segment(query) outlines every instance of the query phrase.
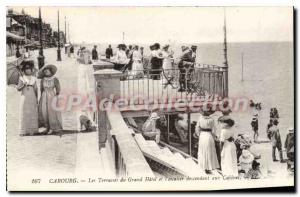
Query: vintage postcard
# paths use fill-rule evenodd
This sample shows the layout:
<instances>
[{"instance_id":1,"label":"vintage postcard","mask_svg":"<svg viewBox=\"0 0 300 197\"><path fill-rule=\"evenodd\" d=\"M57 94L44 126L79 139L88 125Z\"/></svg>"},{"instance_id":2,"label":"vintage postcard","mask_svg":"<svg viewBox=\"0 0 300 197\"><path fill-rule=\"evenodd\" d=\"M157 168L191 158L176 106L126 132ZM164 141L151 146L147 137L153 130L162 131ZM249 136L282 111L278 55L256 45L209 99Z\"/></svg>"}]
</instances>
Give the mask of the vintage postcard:
<instances>
[{"instance_id":1,"label":"vintage postcard","mask_svg":"<svg viewBox=\"0 0 300 197\"><path fill-rule=\"evenodd\" d=\"M6 11L6 85L7 187L7 191L207 191L258 188L294 187L294 156L295 152L294 127L294 50L293 25L294 7L49 7L7 6Z\"/></svg>"}]
</instances>

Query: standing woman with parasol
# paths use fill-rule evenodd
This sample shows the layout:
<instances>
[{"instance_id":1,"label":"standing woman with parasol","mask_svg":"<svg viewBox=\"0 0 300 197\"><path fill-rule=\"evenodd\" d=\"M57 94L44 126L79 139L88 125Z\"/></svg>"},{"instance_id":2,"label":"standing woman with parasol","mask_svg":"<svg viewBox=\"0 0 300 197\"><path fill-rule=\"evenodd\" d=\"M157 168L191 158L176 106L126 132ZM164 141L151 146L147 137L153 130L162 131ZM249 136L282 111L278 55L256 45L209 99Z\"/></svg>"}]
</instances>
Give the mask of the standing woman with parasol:
<instances>
[{"instance_id":1,"label":"standing woman with parasol","mask_svg":"<svg viewBox=\"0 0 300 197\"><path fill-rule=\"evenodd\" d=\"M38 133L38 98L37 79L34 75L34 64L33 60L23 60L19 67L21 71L20 72L19 78L17 86L17 90L21 92L20 107L20 136L33 135Z\"/></svg>"}]
</instances>

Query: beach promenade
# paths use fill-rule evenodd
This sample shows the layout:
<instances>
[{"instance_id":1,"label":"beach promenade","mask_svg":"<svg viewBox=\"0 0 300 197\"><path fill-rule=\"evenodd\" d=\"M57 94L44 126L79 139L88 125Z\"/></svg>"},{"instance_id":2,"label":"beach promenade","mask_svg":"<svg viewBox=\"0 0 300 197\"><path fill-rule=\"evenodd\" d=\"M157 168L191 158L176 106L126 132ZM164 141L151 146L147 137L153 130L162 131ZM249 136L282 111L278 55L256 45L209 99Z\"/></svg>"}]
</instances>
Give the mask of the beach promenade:
<instances>
[{"instance_id":1,"label":"beach promenade","mask_svg":"<svg viewBox=\"0 0 300 197\"><path fill-rule=\"evenodd\" d=\"M114 177L112 166L109 153L104 149L99 154L98 143L98 134L96 131L87 133L80 133L76 131L79 127L78 116L84 112L78 111L63 112L64 130L60 135L41 135L24 137L20 137L18 132L19 118L19 105L20 93L13 86L8 86L6 91L7 105L7 158L8 184L11 188L13 184L11 181L21 177L25 188L29 189L28 186L32 187L32 177L40 178L47 177L46 181L51 177L55 178L60 177L79 177L84 176L85 178L89 176L98 177ZM46 49L44 52L46 64L53 64L57 66L58 70L56 75L60 81L62 92L66 94L71 93L77 93L84 94L86 90L85 82L86 76L84 71L91 68L91 65L82 65L77 63L75 58L68 58L62 50L62 62L56 61L56 49ZM271 157L271 150L272 148L270 143L262 143L252 145L252 150L260 154L262 158L260 161L264 170L271 171L274 176L287 176L286 164L274 163ZM36 60L37 51L36 50L33 58ZM237 113L233 118L238 118ZM285 140L285 135L281 137Z\"/></svg>"}]
</instances>

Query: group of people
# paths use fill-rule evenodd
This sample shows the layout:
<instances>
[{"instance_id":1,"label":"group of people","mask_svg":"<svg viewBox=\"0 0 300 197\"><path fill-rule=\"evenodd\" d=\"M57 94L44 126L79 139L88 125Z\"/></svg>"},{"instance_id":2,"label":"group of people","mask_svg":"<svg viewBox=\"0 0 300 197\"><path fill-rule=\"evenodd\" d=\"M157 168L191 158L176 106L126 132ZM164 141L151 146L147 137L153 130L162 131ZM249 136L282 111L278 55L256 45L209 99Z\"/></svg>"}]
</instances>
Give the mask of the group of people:
<instances>
[{"instance_id":1,"label":"group of people","mask_svg":"<svg viewBox=\"0 0 300 197\"><path fill-rule=\"evenodd\" d=\"M196 148L197 146L196 155L200 168L204 170L207 174L211 174L214 169L221 169L223 176L238 176L242 173L245 178L257 179L261 177L262 173L261 173L259 160L262 156L250 150L252 143L249 135L245 134L236 134L234 128L235 122L230 115L231 110L224 111L222 116L218 120L218 128L215 120L210 116L213 112L212 110L203 108L203 110L199 117L199 118L194 127L191 125L192 138L197 141ZM160 125L163 118L154 111L142 126L142 133L146 140L155 140L158 144L161 139L161 135L165 139L164 129ZM176 131L182 143L187 143L188 121L182 114L176 119L174 128L169 122L169 127ZM287 150L288 164L288 169L294 169L294 159L293 155L294 151L294 143L293 128L289 128L289 133L286 139L285 146ZM277 127L271 128L272 132L273 160L277 161L274 154L275 149L281 150L281 140L279 145L280 134ZM281 151L281 161L284 162Z\"/></svg>"},{"instance_id":2,"label":"group of people","mask_svg":"<svg viewBox=\"0 0 300 197\"><path fill-rule=\"evenodd\" d=\"M17 90L21 92L20 107L20 136L34 135L39 134L51 134L54 132L60 132L62 129L62 121L60 112L55 110L52 106L52 102L53 98L60 94L60 84L58 79L55 75L57 71L57 67L54 65L45 65L35 73L34 61L30 59L26 58L20 61L19 67L21 72L17 86ZM40 78L40 97L38 97L39 93L37 84L38 82L37 78ZM45 131L39 132L39 128L45 127Z\"/></svg>"}]
</instances>

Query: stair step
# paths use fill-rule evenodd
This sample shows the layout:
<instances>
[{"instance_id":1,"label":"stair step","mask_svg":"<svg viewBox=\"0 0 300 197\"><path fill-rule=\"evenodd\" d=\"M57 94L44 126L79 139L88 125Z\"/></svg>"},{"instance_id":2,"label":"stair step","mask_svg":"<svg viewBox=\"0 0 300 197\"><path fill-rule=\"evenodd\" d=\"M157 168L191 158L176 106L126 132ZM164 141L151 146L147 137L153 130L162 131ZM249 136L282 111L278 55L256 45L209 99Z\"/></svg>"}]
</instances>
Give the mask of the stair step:
<instances>
[{"instance_id":1,"label":"stair step","mask_svg":"<svg viewBox=\"0 0 300 197\"><path fill-rule=\"evenodd\" d=\"M138 144L138 145L142 151L143 151L149 154L153 154L151 148L149 148L149 146L147 142L143 136L141 135L143 134L135 134L134 139L135 137L135 139Z\"/></svg>"}]
</instances>

